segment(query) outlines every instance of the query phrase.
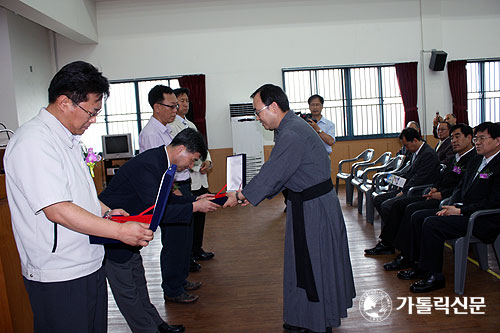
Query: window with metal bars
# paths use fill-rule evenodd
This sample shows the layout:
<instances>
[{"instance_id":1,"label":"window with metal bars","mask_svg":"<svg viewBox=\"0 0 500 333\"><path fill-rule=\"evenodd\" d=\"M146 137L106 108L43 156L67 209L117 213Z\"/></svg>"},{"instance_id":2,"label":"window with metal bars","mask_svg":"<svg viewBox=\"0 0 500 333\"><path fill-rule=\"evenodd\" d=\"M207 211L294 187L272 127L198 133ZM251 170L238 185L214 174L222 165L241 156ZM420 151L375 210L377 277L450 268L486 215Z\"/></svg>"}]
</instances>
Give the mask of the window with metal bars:
<instances>
[{"instance_id":1,"label":"window with metal bars","mask_svg":"<svg viewBox=\"0 0 500 333\"><path fill-rule=\"evenodd\" d=\"M333 122L336 128L336 137L340 140L345 140L357 138L384 137L392 137L398 135L404 126L404 109L398 84L394 65L379 65L374 66L340 67L296 69L283 69L283 78L284 88L289 100L291 109L295 112L309 113L307 99L314 94L318 94L324 97L324 106L322 115Z\"/></svg>"},{"instance_id":2,"label":"window with metal bars","mask_svg":"<svg viewBox=\"0 0 500 333\"><path fill-rule=\"evenodd\" d=\"M486 60L484 61L468 61L466 68L467 69L468 105L468 115L469 125L473 127L483 122L487 121L496 122L500 121L500 60Z\"/></svg>"},{"instance_id":3,"label":"window with metal bars","mask_svg":"<svg viewBox=\"0 0 500 333\"><path fill-rule=\"evenodd\" d=\"M155 86L159 84L169 86L173 89L180 88L178 79L172 78L151 78L145 79L110 81L110 95L105 104L104 109L97 117L95 124L91 125L87 131L82 136L82 140L86 146L94 148L94 152L102 152L102 146L101 135L116 134L131 133L135 151L139 149L138 138L141 130L149 120L153 113L148 101L148 92Z\"/></svg>"}]
</instances>

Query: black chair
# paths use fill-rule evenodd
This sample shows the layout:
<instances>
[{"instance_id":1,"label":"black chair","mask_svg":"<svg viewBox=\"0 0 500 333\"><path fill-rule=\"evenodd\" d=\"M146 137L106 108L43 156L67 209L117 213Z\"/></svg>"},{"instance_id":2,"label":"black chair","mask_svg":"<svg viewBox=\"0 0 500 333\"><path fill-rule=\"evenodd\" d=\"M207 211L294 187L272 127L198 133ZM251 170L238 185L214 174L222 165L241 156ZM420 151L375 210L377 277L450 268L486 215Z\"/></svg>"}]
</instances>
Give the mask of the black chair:
<instances>
[{"instance_id":1,"label":"black chair","mask_svg":"<svg viewBox=\"0 0 500 333\"><path fill-rule=\"evenodd\" d=\"M402 166L404 159L404 155L399 155L389 160L389 161L386 165L368 168L363 176L364 180L366 176L366 179L360 187L361 192L365 194L366 200L365 209L367 222L373 224L374 218L374 214L375 208L373 204L374 194L383 193L388 190L389 185L385 181L386 178L390 171L398 170ZM378 172L373 176L371 181L367 180L368 172ZM358 211L361 215L362 209L362 202L360 203L358 198Z\"/></svg>"},{"instance_id":2,"label":"black chair","mask_svg":"<svg viewBox=\"0 0 500 333\"><path fill-rule=\"evenodd\" d=\"M339 181L340 179L344 180L346 185L346 201L348 204L352 204L353 190L352 186L351 181L355 167L359 163L369 162L373 157L374 149L367 149L356 157L349 159L339 161L338 172L336 178L336 184L335 188L338 195ZM342 172L342 165L346 163L350 163L351 162L356 162L352 164L350 172Z\"/></svg>"},{"instance_id":3,"label":"black chair","mask_svg":"<svg viewBox=\"0 0 500 333\"><path fill-rule=\"evenodd\" d=\"M384 166L390 161L392 153L390 152L386 152L381 155L375 160L370 162L357 165L353 173L353 177L351 180L352 187L357 189L358 211L361 215L360 207L363 203L363 193L361 190L361 185L365 183L371 183L371 179L368 179L367 175L374 171L373 167L380 166Z\"/></svg>"}]
</instances>

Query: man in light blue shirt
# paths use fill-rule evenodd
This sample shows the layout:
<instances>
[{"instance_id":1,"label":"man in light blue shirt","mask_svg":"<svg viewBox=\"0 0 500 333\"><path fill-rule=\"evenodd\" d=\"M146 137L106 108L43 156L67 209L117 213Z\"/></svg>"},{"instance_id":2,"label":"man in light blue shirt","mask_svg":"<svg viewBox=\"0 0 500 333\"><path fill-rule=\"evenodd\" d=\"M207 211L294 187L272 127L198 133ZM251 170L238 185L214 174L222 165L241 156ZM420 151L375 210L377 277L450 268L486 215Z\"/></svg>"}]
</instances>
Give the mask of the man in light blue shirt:
<instances>
[{"instance_id":1,"label":"man in light blue shirt","mask_svg":"<svg viewBox=\"0 0 500 333\"><path fill-rule=\"evenodd\" d=\"M322 111L324 102L324 98L321 96L316 94L311 96L308 100L309 108L311 112L312 118L308 118L308 122L318 134L322 140L329 155L332 151L332 146L335 141L335 124L329 120L322 116Z\"/></svg>"}]
</instances>

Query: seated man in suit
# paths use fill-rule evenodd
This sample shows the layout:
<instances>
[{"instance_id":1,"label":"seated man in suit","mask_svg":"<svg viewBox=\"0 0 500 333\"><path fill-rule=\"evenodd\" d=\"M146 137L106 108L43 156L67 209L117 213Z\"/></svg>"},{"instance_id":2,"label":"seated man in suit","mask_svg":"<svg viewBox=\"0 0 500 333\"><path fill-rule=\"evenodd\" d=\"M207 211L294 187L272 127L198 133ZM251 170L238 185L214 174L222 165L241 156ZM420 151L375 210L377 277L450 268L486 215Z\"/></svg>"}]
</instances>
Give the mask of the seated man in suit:
<instances>
[{"instance_id":1,"label":"seated man in suit","mask_svg":"<svg viewBox=\"0 0 500 333\"><path fill-rule=\"evenodd\" d=\"M438 138L437 127L440 122L446 122L451 125L449 126L451 127L457 124L457 119L455 114L451 113L450 114L446 114L444 118L443 118L437 114L435 118L433 120L433 135L437 140Z\"/></svg>"},{"instance_id":2,"label":"seated man in suit","mask_svg":"<svg viewBox=\"0 0 500 333\"><path fill-rule=\"evenodd\" d=\"M380 236L380 240L375 247L370 249L365 249L365 254L369 255L388 254L393 254L395 251L390 237L385 237L385 230L396 228L400 224L396 221L390 221L390 213L393 205L399 200L406 198L406 194L411 187L431 183L439 177L439 162L436 152L427 143L423 142L419 132L412 128L404 128L399 137L407 150L413 153L411 160L411 168L400 176L406 179L404 186L400 189L390 191L375 197L374 204L381 217L383 228ZM398 225L393 226L393 223Z\"/></svg>"},{"instance_id":3,"label":"seated man in suit","mask_svg":"<svg viewBox=\"0 0 500 333\"><path fill-rule=\"evenodd\" d=\"M393 207L391 211L391 219L401 221L398 230L392 229L389 236L389 230L383 230L386 231L385 237L390 237L395 247L402 251L392 262L384 264L384 269L389 270L399 270L413 266L415 258L410 258L410 246L412 229L411 222L411 215L418 210L427 209L438 209L441 200L450 197L464 175L470 160L477 155L472 143L473 131L470 126L463 124L458 124L452 127L451 135L453 151L455 152L455 157L449 161L445 170L441 174L438 180L432 186L430 192L421 196L410 196L403 200L398 201Z\"/></svg>"},{"instance_id":4,"label":"seated man in suit","mask_svg":"<svg viewBox=\"0 0 500 333\"><path fill-rule=\"evenodd\" d=\"M99 197L101 201L106 203L110 207L126 207L127 211L135 215L145 210L155 204L158 189L164 173L171 164L175 164L180 171L192 167L196 160L206 157L207 149L202 136L195 129L186 129L179 133L168 146L162 146L148 150L133 158L123 165ZM163 321L155 307L150 303L139 247L133 247L123 244L105 244L105 271L116 302L127 322L133 332L182 332L185 328L181 325L169 325ZM220 206L209 200L208 195L198 197L196 201L189 200L185 197L171 194L169 198L168 205L161 225L182 224L190 223L193 212L207 212L216 210ZM184 289L193 288L194 283L187 281L180 293L185 293Z\"/></svg>"},{"instance_id":5,"label":"seated man in suit","mask_svg":"<svg viewBox=\"0 0 500 333\"><path fill-rule=\"evenodd\" d=\"M412 153L408 151L404 145L402 145L401 149L395 154L398 155L404 155L405 157L402 164L404 165L411 160ZM409 121L406 126L408 128L413 128L419 132L420 134L421 132L420 127L417 121Z\"/></svg>"},{"instance_id":6,"label":"seated man in suit","mask_svg":"<svg viewBox=\"0 0 500 333\"><path fill-rule=\"evenodd\" d=\"M437 144L435 148L436 152L437 152L440 163L447 164L448 161L452 159L454 155L451 144L450 131L450 124L445 122L441 122L438 124L437 131L438 137L440 141Z\"/></svg>"},{"instance_id":7,"label":"seated man in suit","mask_svg":"<svg viewBox=\"0 0 500 333\"><path fill-rule=\"evenodd\" d=\"M414 277L421 276L426 272L426 277L411 285L410 290L415 293L428 292L445 287L445 281L442 271L444 242L448 239L458 238L466 234L469 216L478 210L500 208L500 125L489 122L485 122L477 126L474 131L474 139L478 156L471 160L460 185L450 198L451 205L446 205L433 216L426 217L421 228L420 243L419 249L420 254L418 268L420 270L419 274L414 274ZM487 243L492 243L500 233L500 215L493 215L480 217L476 220L473 231L474 236ZM413 214L412 219L419 213Z\"/></svg>"}]
</instances>

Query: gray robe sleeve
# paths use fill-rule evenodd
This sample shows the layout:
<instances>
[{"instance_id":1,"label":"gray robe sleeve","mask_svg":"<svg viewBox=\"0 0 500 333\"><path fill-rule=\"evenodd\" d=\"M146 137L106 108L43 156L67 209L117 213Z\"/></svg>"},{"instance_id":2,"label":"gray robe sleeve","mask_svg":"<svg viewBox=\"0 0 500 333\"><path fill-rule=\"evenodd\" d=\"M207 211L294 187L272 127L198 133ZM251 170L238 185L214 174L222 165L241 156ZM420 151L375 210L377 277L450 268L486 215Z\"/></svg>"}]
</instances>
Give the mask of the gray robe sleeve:
<instances>
[{"instance_id":1,"label":"gray robe sleeve","mask_svg":"<svg viewBox=\"0 0 500 333\"><path fill-rule=\"evenodd\" d=\"M242 192L245 197L252 205L257 206L263 199L272 197L282 191L285 185L296 172L302 162L300 157L304 155L303 153L306 148L304 140L300 138L292 131L283 130L277 138L276 142L269 159L262 167L260 171L247 185Z\"/></svg>"}]
</instances>

